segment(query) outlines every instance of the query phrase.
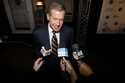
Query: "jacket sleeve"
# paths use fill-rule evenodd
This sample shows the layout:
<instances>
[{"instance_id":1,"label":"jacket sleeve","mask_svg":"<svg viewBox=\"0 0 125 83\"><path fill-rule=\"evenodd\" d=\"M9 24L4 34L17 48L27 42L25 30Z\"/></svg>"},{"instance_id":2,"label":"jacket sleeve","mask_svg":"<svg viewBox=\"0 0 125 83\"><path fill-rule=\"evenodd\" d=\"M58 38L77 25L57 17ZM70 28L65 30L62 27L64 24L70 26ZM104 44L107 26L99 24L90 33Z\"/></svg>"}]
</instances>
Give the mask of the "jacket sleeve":
<instances>
[{"instance_id":1,"label":"jacket sleeve","mask_svg":"<svg viewBox=\"0 0 125 83\"><path fill-rule=\"evenodd\" d=\"M41 57L42 56L41 52L40 54L41 44L36 33L34 31L32 34L33 39L32 37L33 41L33 47L35 58Z\"/></svg>"}]
</instances>

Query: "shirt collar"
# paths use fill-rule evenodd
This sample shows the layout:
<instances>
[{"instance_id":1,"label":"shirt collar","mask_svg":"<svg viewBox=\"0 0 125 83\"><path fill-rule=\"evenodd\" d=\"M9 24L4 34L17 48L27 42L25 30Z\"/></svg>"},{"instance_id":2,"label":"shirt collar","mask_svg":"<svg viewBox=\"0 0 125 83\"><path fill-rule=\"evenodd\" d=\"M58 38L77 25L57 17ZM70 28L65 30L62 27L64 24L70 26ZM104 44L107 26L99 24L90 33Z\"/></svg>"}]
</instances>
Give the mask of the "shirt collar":
<instances>
[{"instance_id":1,"label":"shirt collar","mask_svg":"<svg viewBox=\"0 0 125 83\"><path fill-rule=\"evenodd\" d=\"M50 33L51 31L51 34L53 30L52 29L48 23L48 28Z\"/></svg>"}]
</instances>

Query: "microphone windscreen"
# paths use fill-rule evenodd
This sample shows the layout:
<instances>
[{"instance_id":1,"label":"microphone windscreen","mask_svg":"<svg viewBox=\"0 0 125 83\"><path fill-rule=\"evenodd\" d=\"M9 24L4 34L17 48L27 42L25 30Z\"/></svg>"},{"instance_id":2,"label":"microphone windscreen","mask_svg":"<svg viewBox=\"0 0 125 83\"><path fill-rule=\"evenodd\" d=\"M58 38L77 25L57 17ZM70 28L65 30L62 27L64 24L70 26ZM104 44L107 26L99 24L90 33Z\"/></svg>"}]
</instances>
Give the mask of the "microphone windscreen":
<instances>
[{"instance_id":1,"label":"microphone windscreen","mask_svg":"<svg viewBox=\"0 0 125 83\"><path fill-rule=\"evenodd\" d=\"M72 45L72 50L76 51L77 50L79 49L79 45L76 43Z\"/></svg>"}]
</instances>

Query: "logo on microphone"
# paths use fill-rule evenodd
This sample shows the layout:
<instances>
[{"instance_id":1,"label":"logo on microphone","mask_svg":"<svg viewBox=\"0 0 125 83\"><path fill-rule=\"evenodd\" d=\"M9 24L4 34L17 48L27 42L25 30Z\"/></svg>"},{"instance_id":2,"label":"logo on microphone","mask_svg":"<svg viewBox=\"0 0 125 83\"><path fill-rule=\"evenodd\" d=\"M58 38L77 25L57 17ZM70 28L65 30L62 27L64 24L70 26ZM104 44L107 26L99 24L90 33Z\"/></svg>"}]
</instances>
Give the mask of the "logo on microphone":
<instances>
[{"instance_id":1,"label":"logo on microphone","mask_svg":"<svg viewBox=\"0 0 125 83\"><path fill-rule=\"evenodd\" d=\"M74 58L74 59L78 60L84 58L84 53L82 51L81 49L80 51L79 44L76 43L72 45L72 50L73 50L72 54Z\"/></svg>"},{"instance_id":2,"label":"logo on microphone","mask_svg":"<svg viewBox=\"0 0 125 83\"><path fill-rule=\"evenodd\" d=\"M68 49L66 48L58 48L57 52L58 50L58 57L68 57Z\"/></svg>"}]
</instances>

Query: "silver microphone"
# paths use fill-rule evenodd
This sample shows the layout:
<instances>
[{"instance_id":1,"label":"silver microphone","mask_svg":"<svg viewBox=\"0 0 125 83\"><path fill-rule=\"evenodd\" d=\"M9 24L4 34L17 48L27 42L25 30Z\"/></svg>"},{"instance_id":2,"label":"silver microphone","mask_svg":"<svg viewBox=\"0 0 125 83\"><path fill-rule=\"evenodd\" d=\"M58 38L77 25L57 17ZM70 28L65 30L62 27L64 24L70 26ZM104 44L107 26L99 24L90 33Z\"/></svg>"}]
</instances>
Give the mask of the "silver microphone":
<instances>
[{"instance_id":1,"label":"silver microphone","mask_svg":"<svg viewBox=\"0 0 125 83\"><path fill-rule=\"evenodd\" d=\"M46 50L44 46L42 46L40 51L44 57L50 55L51 54L51 50L52 49Z\"/></svg>"}]
</instances>

